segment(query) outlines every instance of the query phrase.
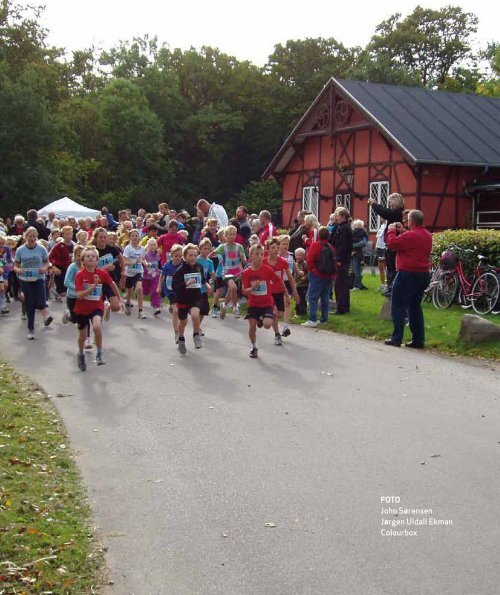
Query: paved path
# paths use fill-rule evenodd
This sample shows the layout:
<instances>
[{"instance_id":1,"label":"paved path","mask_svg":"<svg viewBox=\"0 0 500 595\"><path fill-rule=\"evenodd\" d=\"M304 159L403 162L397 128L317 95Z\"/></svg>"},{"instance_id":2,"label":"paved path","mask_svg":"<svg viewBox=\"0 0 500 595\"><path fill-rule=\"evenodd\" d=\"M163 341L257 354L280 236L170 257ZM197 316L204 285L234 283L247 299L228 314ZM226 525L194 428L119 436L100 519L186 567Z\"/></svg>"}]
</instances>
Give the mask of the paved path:
<instances>
[{"instance_id":1,"label":"paved path","mask_svg":"<svg viewBox=\"0 0 500 595\"><path fill-rule=\"evenodd\" d=\"M13 313L1 319L0 352L19 369L41 384L49 394L64 393L68 398L54 398L70 434L103 541L108 547L107 561L113 585L108 595L185 594L263 595L322 594L384 595L429 594L498 594L500 526L499 521L500 367L485 363L469 364L344 336L296 328L283 348L273 347L271 332L259 334L261 359L249 360L245 321L205 321L205 348L195 352L188 338L188 355L182 358L175 349L168 319L138 321L118 314L104 330L108 365L81 373L76 368L74 327L39 330L37 341L29 343L14 304ZM416 536L381 536L381 521L407 518L452 520L453 526L398 526L392 530L419 532ZM425 514L381 514L383 508L433 509ZM400 497L400 503L381 504L381 497ZM52 307L59 319L61 304Z\"/></svg>"}]
</instances>

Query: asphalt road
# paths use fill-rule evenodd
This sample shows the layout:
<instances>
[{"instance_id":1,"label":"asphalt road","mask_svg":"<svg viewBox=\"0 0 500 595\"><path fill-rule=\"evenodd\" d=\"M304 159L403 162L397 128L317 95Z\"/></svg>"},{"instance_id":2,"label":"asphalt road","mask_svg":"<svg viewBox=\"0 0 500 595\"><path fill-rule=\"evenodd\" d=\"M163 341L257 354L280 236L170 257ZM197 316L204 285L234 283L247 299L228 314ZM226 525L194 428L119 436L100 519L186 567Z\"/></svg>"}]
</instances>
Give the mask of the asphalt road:
<instances>
[{"instance_id":1,"label":"asphalt road","mask_svg":"<svg viewBox=\"0 0 500 595\"><path fill-rule=\"evenodd\" d=\"M38 329L36 342L26 341L26 328L13 304L10 315L1 318L0 351L13 364L45 388L62 415L85 480L99 533L108 549L107 562L113 584L107 595L185 594L264 595L498 594L500 571L500 473L500 368L486 362L466 363L428 353L387 347L375 342L295 327L283 347L274 347L272 332L259 332L260 359L248 358L247 322L240 320L206 320L204 349L195 351L188 337L188 354L182 358L175 348L168 314L159 320L114 315L104 331L107 365L80 373L76 366L76 330L57 322L52 329ZM453 522L446 525L406 525L407 519L434 519ZM381 535L381 531L417 531L416 535ZM404 525L382 525L383 521L403 521ZM419 514L398 509L431 509ZM62 305L52 307L59 321ZM389 504L380 498L400 499Z\"/></svg>"}]
</instances>

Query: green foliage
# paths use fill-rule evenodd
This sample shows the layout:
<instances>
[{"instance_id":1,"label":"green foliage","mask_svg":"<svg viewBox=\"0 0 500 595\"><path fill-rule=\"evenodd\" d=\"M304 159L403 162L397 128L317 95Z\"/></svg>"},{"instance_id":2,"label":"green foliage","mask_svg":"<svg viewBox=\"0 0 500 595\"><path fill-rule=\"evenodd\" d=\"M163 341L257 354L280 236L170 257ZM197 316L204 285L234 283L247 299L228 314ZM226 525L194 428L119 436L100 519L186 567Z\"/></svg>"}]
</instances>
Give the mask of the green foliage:
<instances>
[{"instance_id":1,"label":"green foliage","mask_svg":"<svg viewBox=\"0 0 500 595\"><path fill-rule=\"evenodd\" d=\"M444 84L446 79L464 60L473 58L470 39L477 30L477 17L470 13L464 13L460 7L448 6L438 10L427 9L417 6L411 14L402 20L400 12L395 14L378 25L368 48L377 57L383 58L397 69L404 68L413 76L417 76L423 86L430 87Z\"/></svg>"},{"instance_id":2,"label":"green foliage","mask_svg":"<svg viewBox=\"0 0 500 595\"><path fill-rule=\"evenodd\" d=\"M491 265L496 266L500 266L500 230L488 230L450 230L433 234L433 239L432 260L435 266L439 263L439 258L442 252L449 249L451 245L456 245L462 250L471 250L474 252L462 252L452 249L452 252L462 256L465 272L470 273L477 263L477 255L481 254L487 257Z\"/></svg>"},{"instance_id":3,"label":"green foliage","mask_svg":"<svg viewBox=\"0 0 500 595\"><path fill-rule=\"evenodd\" d=\"M281 190L277 183L271 180L264 180L266 181L251 182L234 198L227 202L226 207L230 212L234 212L239 205L247 207L249 213L258 213L262 210L268 210L274 215L280 214L281 208Z\"/></svg>"}]
</instances>

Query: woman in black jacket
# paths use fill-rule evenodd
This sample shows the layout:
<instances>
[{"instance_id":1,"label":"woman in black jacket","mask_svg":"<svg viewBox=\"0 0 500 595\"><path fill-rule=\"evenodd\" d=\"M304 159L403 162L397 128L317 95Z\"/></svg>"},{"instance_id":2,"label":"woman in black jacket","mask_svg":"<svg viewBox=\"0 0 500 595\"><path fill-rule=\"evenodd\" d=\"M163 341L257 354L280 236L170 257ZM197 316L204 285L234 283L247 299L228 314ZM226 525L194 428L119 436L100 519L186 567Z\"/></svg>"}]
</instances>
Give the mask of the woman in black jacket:
<instances>
[{"instance_id":1,"label":"woman in black jacket","mask_svg":"<svg viewBox=\"0 0 500 595\"><path fill-rule=\"evenodd\" d=\"M351 259L353 241L350 215L349 211L343 207L338 207L335 212L335 219L336 225L331 235L330 242L335 247L336 274L334 286L336 301L336 309L335 314L339 315L349 313L350 307L349 281L348 276Z\"/></svg>"},{"instance_id":2,"label":"woman in black jacket","mask_svg":"<svg viewBox=\"0 0 500 595\"><path fill-rule=\"evenodd\" d=\"M384 235L384 241L389 224L400 222L402 222L402 216L404 208L404 200L401 194L397 193L393 193L388 196L388 209L379 204L372 198L368 199L368 202L371 206L374 212L382 218L388 221ZM396 255L395 251L386 249L387 285L387 290L384 295L390 296L392 291L392 285L396 272Z\"/></svg>"}]
</instances>

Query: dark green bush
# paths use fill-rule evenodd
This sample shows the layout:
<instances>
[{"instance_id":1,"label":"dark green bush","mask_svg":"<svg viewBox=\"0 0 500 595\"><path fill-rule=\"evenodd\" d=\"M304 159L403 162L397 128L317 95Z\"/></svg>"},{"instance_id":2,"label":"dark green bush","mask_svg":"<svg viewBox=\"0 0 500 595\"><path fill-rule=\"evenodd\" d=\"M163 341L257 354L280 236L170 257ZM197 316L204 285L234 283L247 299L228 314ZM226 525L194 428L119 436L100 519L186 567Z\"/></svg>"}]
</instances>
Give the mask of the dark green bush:
<instances>
[{"instance_id":1,"label":"dark green bush","mask_svg":"<svg viewBox=\"0 0 500 595\"><path fill-rule=\"evenodd\" d=\"M432 260L434 265L438 264L441 253L446 250L450 249L450 245L454 244L458 246L462 249L468 249L473 250L473 253L465 253L457 254L457 251L452 251L458 256L462 256L465 272L470 272L475 266L477 262L477 255L481 254L488 257L489 263L494 266L500 266L500 230L449 230L442 232L433 234L433 241Z\"/></svg>"}]
</instances>

